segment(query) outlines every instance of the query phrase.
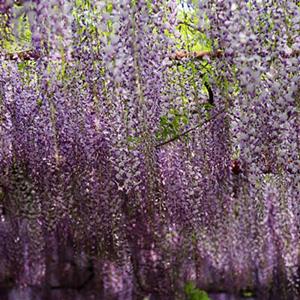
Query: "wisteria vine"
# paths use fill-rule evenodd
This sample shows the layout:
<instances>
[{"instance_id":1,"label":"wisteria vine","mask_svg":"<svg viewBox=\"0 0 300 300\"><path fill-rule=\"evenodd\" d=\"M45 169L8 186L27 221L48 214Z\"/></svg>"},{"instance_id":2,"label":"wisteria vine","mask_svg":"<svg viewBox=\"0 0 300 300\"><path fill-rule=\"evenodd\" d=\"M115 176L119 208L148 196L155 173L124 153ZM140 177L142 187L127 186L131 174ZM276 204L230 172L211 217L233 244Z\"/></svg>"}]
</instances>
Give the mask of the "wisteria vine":
<instances>
[{"instance_id":1,"label":"wisteria vine","mask_svg":"<svg viewBox=\"0 0 300 300\"><path fill-rule=\"evenodd\" d=\"M12 39L18 51L9 49L6 42L0 42L0 234L0 282L10 287L26 287L57 291L65 289L93 292L105 299L139 299L151 295L156 299L181 299L185 284L190 281L207 291L224 290L233 294L248 288L263 299L299 299L300 260L300 84L300 10L299 1L233 1L192 1L191 6L181 5L176 0L64 1L23 0L0 2L0 37L3 41ZM22 34L27 37L27 43L19 42ZM197 37L193 47L188 39ZM26 25L25 33L19 29Z\"/></svg>"}]
</instances>

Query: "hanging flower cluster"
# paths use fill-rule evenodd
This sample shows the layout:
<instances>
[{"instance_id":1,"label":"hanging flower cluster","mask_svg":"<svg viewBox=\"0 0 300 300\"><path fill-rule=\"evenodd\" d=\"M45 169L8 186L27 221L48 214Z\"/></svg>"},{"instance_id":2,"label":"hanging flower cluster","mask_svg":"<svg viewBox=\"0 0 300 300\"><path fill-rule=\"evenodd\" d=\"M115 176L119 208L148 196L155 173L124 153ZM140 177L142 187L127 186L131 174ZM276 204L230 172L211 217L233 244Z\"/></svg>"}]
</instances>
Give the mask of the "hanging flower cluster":
<instances>
[{"instance_id":1,"label":"hanging flower cluster","mask_svg":"<svg viewBox=\"0 0 300 300\"><path fill-rule=\"evenodd\" d=\"M286 1L282 4L271 1L193 1L198 22L184 25L205 37L210 49L200 52L178 51L176 41L182 39L177 24L181 8L175 0L65 1L58 0L42 1L25 0L0 3L1 22L9 28L12 17L25 16L31 31L31 50L14 54L0 51L0 235L3 242L0 246L0 281L15 287L43 287L41 293L50 289L57 292L67 289L90 296L99 294L104 299L138 299L151 295L160 299L181 298L185 283L192 280L201 288L212 290L216 287L233 293L249 288L265 299L280 294L281 299L297 299L299 291L300 235L300 87L299 83L300 47L300 8L296 1Z\"/></svg>"}]
</instances>

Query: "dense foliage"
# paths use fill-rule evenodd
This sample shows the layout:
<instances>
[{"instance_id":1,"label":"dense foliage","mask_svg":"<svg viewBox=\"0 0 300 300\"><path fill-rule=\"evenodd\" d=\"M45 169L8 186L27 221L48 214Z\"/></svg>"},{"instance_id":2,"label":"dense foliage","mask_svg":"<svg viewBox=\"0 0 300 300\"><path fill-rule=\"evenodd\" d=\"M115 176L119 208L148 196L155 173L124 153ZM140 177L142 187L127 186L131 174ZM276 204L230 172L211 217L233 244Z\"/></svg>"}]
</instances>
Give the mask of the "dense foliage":
<instances>
[{"instance_id":1,"label":"dense foliage","mask_svg":"<svg viewBox=\"0 0 300 300\"><path fill-rule=\"evenodd\" d=\"M1 212L0 234L2 242L0 246L0 281L16 286L44 287L48 289L68 288L100 290L103 298L136 299L149 295L164 299L180 298L188 281L206 290L219 289L234 292L249 288L265 299L275 299L275 294L282 299L298 299L299 286L300 232L300 76L300 12L299 1L250 0L246 1L194 1L181 7L176 0L64 1L23 0L0 2L1 43L0 68L0 199ZM85 270L87 280L73 273L77 270ZM199 57L193 51L207 50L207 55ZM173 54L183 50L179 57Z\"/></svg>"}]
</instances>

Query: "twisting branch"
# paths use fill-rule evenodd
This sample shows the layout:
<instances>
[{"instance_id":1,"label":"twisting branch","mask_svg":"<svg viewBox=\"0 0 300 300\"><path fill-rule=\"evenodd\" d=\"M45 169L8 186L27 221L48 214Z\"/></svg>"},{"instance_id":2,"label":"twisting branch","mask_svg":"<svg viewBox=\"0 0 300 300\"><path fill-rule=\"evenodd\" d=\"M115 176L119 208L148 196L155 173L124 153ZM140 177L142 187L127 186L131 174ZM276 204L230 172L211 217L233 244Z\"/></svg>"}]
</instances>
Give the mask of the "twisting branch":
<instances>
[{"instance_id":1,"label":"twisting branch","mask_svg":"<svg viewBox=\"0 0 300 300\"><path fill-rule=\"evenodd\" d=\"M155 144L155 148L158 148L170 143L177 140L178 139L186 135L192 131L196 130L197 128L202 127L220 115L225 112L225 109L223 109L217 113L210 118L201 123L196 125L181 133L167 140L156 145Z\"/></svg>"},{"instance_id":2,"label":"twisting branch","mask_svg":"<svg viewBox=\"0 0 300 300\"><path fill-rule=\"evenodd\" d=\"M209 97L208 99L208 103L213 106L214 106L214 97L213 92L210 86L207 82L204 82L204 86L205 86L208 92Z\"/></svg>"}]
</instances>

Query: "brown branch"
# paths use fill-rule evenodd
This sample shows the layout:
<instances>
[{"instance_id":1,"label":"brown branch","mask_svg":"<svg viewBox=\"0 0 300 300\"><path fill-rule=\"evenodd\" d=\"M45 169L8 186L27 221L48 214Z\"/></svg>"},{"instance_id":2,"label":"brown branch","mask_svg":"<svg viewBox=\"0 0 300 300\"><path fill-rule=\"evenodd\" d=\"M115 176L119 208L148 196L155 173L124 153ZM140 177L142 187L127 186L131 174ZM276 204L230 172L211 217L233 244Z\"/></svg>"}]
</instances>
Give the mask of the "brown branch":
<instances>
[{"instance_id":1,"label":"brown branch","mask_svg":"<svg viewBox=\"0 0 300 300\"><path fill-rule=\"evenodd\" d=\"M209 50L205 51L194 51L190 52L182 50L178 51L174 52L176 53L171 54L170 58L176 60L181 60L186 58L201 59L206 58L204 57L218 58L222 56L223 55L223 51L222 50L210 51Z\"/></svg>"},{"instance_id":2,"label":"brown branch","mask_svg":"<svg viewBox=\"0 0 300 300\"><path fill-rule=\"evenodd\" d=\"M219 49L218 50L212 51L206 50L208 51L190 51L190 52L182 50L176 52L170 55L170 58L174 60L192 59L203 59L207 57L212 58L219 58L223 56L225 52ZM300 50L293 50L290 54L282 53L281 54L282 57L285 58L299 57L300 55Z\"/></svg>"},{"instance_id":3,"label":"brown branch","mask_svg":"<svg viewBox=\"0 0 300 300\"><path fill-rule=\"evenodd\" d=\"M199 51L193 51L189 52L184 50L180 50L173 53L170 55L170 59L179 61L185 59L199 59L199 60L203 59L207 57L214 58L219 58L223 56L225 52L219 49L218 50L212 51L207 50ZM27 51L23 51L14 53L0 53L0 57L4 58L4 60L14 60L16 61L21 60L21 61L34 60L32 61L39 59L42 55L39 51L35 50L25 50ZM295 50L289 55L283 54L282 56L285 58L293 57L297 57L300 55L300 51L296 50Z\"/></svg>"},{"instance_id":4,"label":"brown branch","mask_svg":"<svg viewBox=\"0 0 300 300\"><path fill-rule=\"evenodd\" d=\"M181 50L183 51L177 51L169 56L171 57L169 58L177 60L181 60L185 58L189 58L202 59L206 57L221 57L223 53L220 49L214 52L210 51L201 51L189 52L185 51ZM15 60L15 61L19 60L23 61L32 60L36 60L40 58L41 57L41 53L39 51L35 50L24 50L26 51L22 51L13 53L0 53L0 57L4 58L4 60Z\"/></svg>"},{"instance_id":5,"label":"brown branch","mask_svg":"<svg viewBox=\"0 0 300 300\"><path fill-rule=\"evenodd\" d=\"M32 60L36 60L41 57L41 53L39 51L35 50L25 50L27 51L23 51L14 53L0 53L0 58L4 58L4 60L12 60L16 61L20 60L23 61Z\"/></svg>"},{"instance_id":6,"label":"brown branch","mask_svg":"<svg viewBox=\"0 0 300 300\"><path fill-rule=\"evenodd\" d=\"M179 61L185 59L198 59L200 60L206 58L219 58L224 55L224 51L219 49L213 51L208 50L198 51L191 51L179 50L169 55L170 59ZM36 50L27 50L13 53L0 53L0 59L18 61L18 60L23 61L31 60L34 61L40 58L43 54ZM289 54L281 54L283 58L298 57L300 54L300 50L294 50Z\"/></svg>"},{"instance_id":7,"label":"brown branch","mask_svg":"<svg viewBox=\"0 0 300 300\"><path fill-rule=\"evenodd\" d=\"M205 125L220 115L224 112L225 112L225 109L223 109L217 113L210 118L201 123L196 125L197 126L192 127L189 129L171 138L170 139L160 143L156 145L155 144L155 148L158 148L165 145L177 140L178 139L184 136L190 132L196 129Z\"/></svg>"}]
</instances>

